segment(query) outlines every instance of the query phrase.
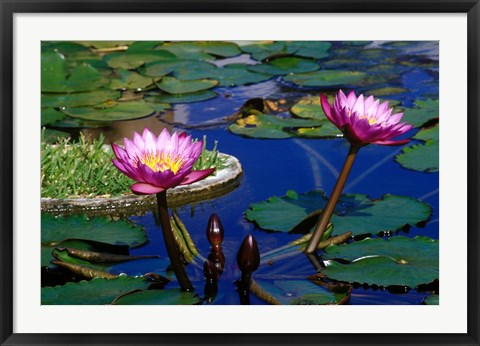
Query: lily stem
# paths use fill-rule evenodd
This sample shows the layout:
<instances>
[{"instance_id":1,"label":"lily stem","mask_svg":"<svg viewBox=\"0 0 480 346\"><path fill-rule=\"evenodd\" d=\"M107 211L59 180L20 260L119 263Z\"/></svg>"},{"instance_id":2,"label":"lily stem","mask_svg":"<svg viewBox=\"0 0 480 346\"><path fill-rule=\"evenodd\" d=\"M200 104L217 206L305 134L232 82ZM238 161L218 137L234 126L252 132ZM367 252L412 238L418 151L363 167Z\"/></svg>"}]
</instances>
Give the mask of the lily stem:
<instances>
[{"instance_id":1,"label":"lily stem","mask_svg":"<svg viewBox=\"0 0 480 346\"><path fill-rule=\"evenodd\" d=\"M360 147L351 144L349 150L346 160L332 192L325 208L322 213L321 217L316 226L312 236L309 241L305 249L305 253L310 254L314 253L317 249L319 243L326 229L334 210L340 196L342 192L351 169Z\"/></svg>"},{"instance_id":2,"label":"lily stem","mask_svg":"<svg viewBox=\"0 0 480 346\"><path fill-rule=\"evenodd\" d=\"M156 194L159 214L159 218L165 243L172 267L176 277L180 285L182 291L193 291L193 287L187 275L182 262L182 257L175 241L170 222L166 194L166 190Z\"/></svg>"}]
</instances>

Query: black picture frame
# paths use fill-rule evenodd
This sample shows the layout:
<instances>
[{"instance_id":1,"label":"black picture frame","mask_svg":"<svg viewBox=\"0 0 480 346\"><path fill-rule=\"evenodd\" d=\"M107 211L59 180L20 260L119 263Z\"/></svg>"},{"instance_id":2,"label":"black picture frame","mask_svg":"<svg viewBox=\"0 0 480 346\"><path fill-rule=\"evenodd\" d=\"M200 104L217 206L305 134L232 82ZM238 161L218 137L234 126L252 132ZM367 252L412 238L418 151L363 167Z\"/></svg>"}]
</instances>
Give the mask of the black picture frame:
<instances>
[{"instance_id":1,"label":"black picture frame","mask_svg":"<svg viewBox=\"0 0 480 346\"><path fill-rule=\"evenodd\" d=\"M241 0L224 1L218 0L185 1L179 0L142 0L138 1L88 0L64 1L50 0L0 0L2 34L0 48L1 69L0 74L1 85L0 100L2 112L0 118L1 163L0 176L0 203L1 287L0 302L1 312L0 339L3 345L194 345L203 344L218 345L222 344L241 345L346 345L369 344L402 345L479 345L479 233L479 151L479 99L480 93L479 62L480 0L406 0L402 1L372 0L313 0L281 1L259 0L255 1ZM117 13L183 13L247 13L251 12L262 13L418 13L466 13L468 30L468 188L468 330L466 334L255 334L23 334L13 333L13 231L13 183L14 179L13 164L13 39L13 18L16 13L81 13Z\"/></svg>"}]
</instances>

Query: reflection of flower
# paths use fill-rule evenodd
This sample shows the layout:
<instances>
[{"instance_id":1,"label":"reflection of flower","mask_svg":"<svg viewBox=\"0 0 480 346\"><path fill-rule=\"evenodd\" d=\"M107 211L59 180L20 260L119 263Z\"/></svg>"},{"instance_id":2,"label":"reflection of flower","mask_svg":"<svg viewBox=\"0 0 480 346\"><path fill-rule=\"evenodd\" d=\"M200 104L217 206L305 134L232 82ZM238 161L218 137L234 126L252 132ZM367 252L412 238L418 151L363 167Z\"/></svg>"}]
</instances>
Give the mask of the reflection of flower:
<instances>
[{"instance_id":1,"label":"reflection of flower","mask_svg":"<svg viewBox=\"0 0 480 346\"><path fill-rule=\"evenodd\" d=\"M113 144L112 145L113 150L117 158L112 160L113 164L123 173L132 179L138 181L131 186L132 191L136 194L156 194L170 188L180 185L190 184L205 178L213 172L215 168L196 171L192 171L192 167L200 155L202 148L203 141L192 142L191 137L184 133L180 134L174 132L172 136L165 128L157 138L150 130L146 128L141 136L135 131L133 141L127 138L124 139L125 149Z\"/></svg>"},{"instance_id":2,"label":"reflection of flower","mask_svg":"<svg viewBox=\"0 0 480 346\"><path fill-rule=\"evenodd\" d=\"M352 90L347 96L340 90L336 96L334 103L330 105L325 95L321 95L321 105L328 119L337 127L342 131L345 136L353 145L360 146L369 144L390 145L401 145L406 143L410 140L398 140L394 141L390 139L400 135L410 130L413 126L404 122L400 123L403 113L397 113L392 115L392 108L388 108L388 102L380 104L379 100L374 100L373 95L365 99L363 95L357 97Z\"/></svg>"}]
</instances>

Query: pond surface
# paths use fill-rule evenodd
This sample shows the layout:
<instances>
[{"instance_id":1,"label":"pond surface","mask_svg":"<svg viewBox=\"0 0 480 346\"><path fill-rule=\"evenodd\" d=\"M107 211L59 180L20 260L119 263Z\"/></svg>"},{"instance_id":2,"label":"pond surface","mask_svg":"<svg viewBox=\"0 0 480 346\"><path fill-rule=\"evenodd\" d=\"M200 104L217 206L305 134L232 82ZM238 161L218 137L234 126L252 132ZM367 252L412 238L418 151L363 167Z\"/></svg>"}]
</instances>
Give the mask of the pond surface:
<instances>
[{"instance_id":1,"label":"pond surface","mask_svg":"<svg viewBox=\"0 0 480 346\"><path fill-rule=\"evenodd\" d=\"M297 138L273 139L249 138L232 133L223 118L237 112L247 100L254 98L285 100L289 105L308 95L317 96L326 89L297 86L287 82L282 77L274 77L268 81L239 87L217 87L213 89L220 96L206 101L173 105L173 109L163 116L118 123L116 130L106 129L107 141L117 141L125 135L119 128L140 128L146 123L173 124L175 130L185 130L195 138L207 135L209 147L218 139L218 150L239 158L244 171L240 186L233 191L221 197L180 207L175 210L184 222L201 254L206 257L211 250L205 234L208 217L214 212L219 216L225 229L225 237L222 247L226 260L225 269L218 282L218 293L211 304L241 304L234 282L242 275L236 265L236 255L241 242L249 233L255 237L261 253L280 247L298 238L298 234L265 231L246 219L245 212L254 203L264 201L273 196L284 196L290 189L302 194L317 189L330 194L348 151L348 141L342 138L320 139ZM412 107L417 100L438 99L438 44L433 42L408 43L395 45L376 42L361 45L333 42L330 56L323 61L332 68L354 67L370 73L374 77L383 73L381 66L388 63L387 74L394 74L396 78L389 78L386 84L358 86L354 89L357 93L388 88L398 88L390 95L386 89L380 98L401 102L402 107ZM413 197L431 206L433 212L427 222L399 230L396 234L408 237L423 236L439 239L439 189L438 172L427 173L404 168L394 159L404 147L369 145L361 149L345 186L343 194L365 194L374 200L388 194ZM410 289L370 287L355 283L348 304L421 304L430 293ZM316 270L306 256L300 253L295 256L279 261L273 269L265 265L252 276L270 284L283 279L301 279L314 274ZM160 254L161 258L167 258L160 227L156 225L153 211L140 215L131 215L129 219L147 230L149 241L146 245L131 250L132 255ZM113 266L110 272L140 275L159 268L148 268L148 261L138 260ZM187 266L187 271L197 292L203 294L205 283L202 266L196 263ZM252 294L250 304L267 304ZM416 134L420 129L415 128L401 138L408 138ZM249 55L243 55L232 61L249 61ZM327 93L332 94L338 88L328 88ZM177 282L171 282L168 287L175 287Z\"/></svg>"}]
</instances>

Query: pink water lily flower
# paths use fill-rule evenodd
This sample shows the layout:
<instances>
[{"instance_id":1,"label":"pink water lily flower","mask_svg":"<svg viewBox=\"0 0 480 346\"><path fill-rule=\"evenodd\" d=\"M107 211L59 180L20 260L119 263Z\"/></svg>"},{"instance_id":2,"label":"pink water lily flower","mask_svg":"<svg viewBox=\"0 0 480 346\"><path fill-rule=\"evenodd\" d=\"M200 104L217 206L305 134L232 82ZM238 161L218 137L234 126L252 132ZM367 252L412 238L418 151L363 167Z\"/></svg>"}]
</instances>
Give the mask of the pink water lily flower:
<instances>
[{"instance_id":1,"label":"pink water lily flower","mask_svg":"<svg viewBox=\"0 0 480 346\"><path fill-rule=\"evenodd\" d=\"M132 140L124 138L124 148L112 143L112 147L117 159L112 159L113 164L124 174L137 182L130 187L134 194L156 194L174 186L190 184L205 178L213 172L216 168L194 171L192 167L201 154L203 141L192 142L191 136L186 136L186 132L179 134L175 131L172 136L165 128L157 138L147 127L140 136L136 131Z\"/></svg>"},{"instance_id":2,"label":"pink water lily flower","mask_svg":"<svg viewBox=\"0 0 480 346\"><path fill-rule=\"evenodd\" d=\"M325 95L321 95L321 105L327 117L336 127L340 129L351 144L358 146L363 146L368 144L391 145L401 145L409 142L409 139L401 140L390 140L410 130L412 125L400 121L404 113L392 114L393 108L388 108L388 102L381 103L372 96L365 99L362 93L358 98L352 90L347 97L341 89L336 96L334 103L330 105Z\"/></svg>"}]
</instances>

